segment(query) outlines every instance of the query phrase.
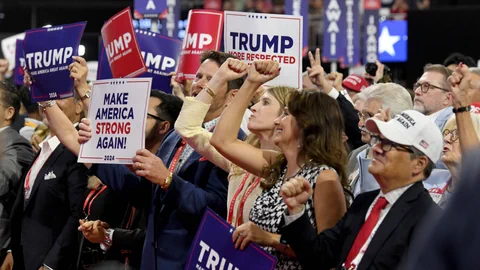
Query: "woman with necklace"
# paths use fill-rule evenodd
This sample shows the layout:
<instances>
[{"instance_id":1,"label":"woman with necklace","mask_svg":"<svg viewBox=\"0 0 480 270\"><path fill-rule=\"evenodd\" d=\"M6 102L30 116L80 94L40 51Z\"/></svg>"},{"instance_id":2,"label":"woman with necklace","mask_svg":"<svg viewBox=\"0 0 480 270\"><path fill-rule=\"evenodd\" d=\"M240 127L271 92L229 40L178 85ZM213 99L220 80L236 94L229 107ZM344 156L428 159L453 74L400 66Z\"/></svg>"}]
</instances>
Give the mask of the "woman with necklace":
<instances>
[{"instance_id":1,"label":"woman with necklace","mask_svg":"<svg viewBox=\"0 0 480 270\"><path fill-rule=\"evenodd\" d=\"M267 61L257 61L248 68L248 77L230 104L225 110L214 132L210 142L222 155L233 163L255 175L261 176L266 179L261 184L265 191L256 200L250 213L250 221L238 227L233 236L236 247L243 249L251 241L263 246L269 252L278 258L277 269L301 269L299 262L293 257L290 249L281 244L279 235L286 207L279 193L282 183L294 177L303 177L311 183L315 191L306 208L312 224L319 232L336 224L346 211L346 203L343 189L346 185L345 176L346 150L342 142L343 121L339 107L334 99L318 91L295 91L290 94L283 114L274 121L275 127L273 142L281 151L256 148L244 142L236 140L234 133L239 129L242 115L263 78L272 74L277 74L278 63Z\"/></svg>"}]
</instances>

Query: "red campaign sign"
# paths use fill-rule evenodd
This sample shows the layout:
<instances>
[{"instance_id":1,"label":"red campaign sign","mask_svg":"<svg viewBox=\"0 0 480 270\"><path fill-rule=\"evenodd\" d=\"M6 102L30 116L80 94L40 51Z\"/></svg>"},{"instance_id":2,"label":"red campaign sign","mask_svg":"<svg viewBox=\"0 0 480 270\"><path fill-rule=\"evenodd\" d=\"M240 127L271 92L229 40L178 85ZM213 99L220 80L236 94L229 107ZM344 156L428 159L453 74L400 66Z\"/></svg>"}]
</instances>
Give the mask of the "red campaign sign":
<instances>
[{"instance_id":1,"label":"red campaign sign","mask_svg":"<svg viewBox=\"0 0 480 270\"><path fill-rule=\"evenodd\" d=\"M364 9L367 10L376 10L380 9L381 5L381 0L364 0Z\"/></svg>"},{"instance_id":2,"label":"red campaign sign","mask_svg":"<svg viewBox=\"0 0 480 270\"><path fill-rule=\"evenodd\" d=\"M132 19L130 8L128 7L115 15L104 24L101 30L102 37L110 67L114 78L135 77L147 71L147 70L140 51L133 28Z\"/></svg>"},{"instance_id":3,"label":"red campaign sign","mask_svg":"<svg viewBox=\"0 0 480 270\"><path fill-rule=\"evenodd\" d=\"M223 12L219 11L199 10L190 10L188 18L188 23L179 60L176 79L181 82L186 79L193 80L200 65L201 52L208 50L219 50L222 38L223 24Z\"/></svg>"}]
</instances>

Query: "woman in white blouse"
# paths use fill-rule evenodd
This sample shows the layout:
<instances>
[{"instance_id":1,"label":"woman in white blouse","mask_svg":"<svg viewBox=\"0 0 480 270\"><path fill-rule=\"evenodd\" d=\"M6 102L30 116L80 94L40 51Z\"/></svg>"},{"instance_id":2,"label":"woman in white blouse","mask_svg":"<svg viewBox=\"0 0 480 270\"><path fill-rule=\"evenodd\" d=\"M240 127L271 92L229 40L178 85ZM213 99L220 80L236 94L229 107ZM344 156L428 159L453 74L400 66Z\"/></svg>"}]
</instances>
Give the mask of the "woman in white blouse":
<instances>
[{"instance_id":1,"label":"woman in white blouse","mask_svg":"<svg viewBox=\"0 0 480 270\"><path fill-rule=\"evenodd\" d=\"M242 77L246 74L246 64L239 60L229 58L220 68L204 88L196 97L186 97L181 112L175 124L175 129L190 146L197 152L220 168L229 173L229 182L227 202L227 220L232 226L236 227L248 222L250 210L255 200L263 192L260 184L261 178L249 173L233 164L219 153L209 142L212 132L201 127L210 105L214 100L214 96L224 95L220 89L230 80ZM296 90L293 88L279 87L268 88L255 105L251 107L252 114L249 119L248 128L251 133L245 141L258 148L267 149L276 149L273 142L274 120L280 116L286 104L288 94ZM273 74L266 78L274 78Z\"/></svg>"}]
</instances>

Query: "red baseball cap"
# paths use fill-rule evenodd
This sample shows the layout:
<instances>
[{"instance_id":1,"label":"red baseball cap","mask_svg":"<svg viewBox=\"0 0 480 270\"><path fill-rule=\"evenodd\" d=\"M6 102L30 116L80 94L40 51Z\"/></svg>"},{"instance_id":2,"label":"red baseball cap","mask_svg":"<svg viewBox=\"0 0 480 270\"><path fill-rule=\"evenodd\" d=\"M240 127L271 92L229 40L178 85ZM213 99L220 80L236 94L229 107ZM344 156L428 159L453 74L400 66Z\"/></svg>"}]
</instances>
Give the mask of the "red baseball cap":
<instances>
[{"instance_id":1,"label":"red baseball cap","mask_svg":"<svg viewBox=\"0 0 480 270\"><path fill-rule=\"evenodd\" d=\"M351 74L353 75L350 75L342 81L342 85L345 89L357 92L360 92L365 88L369 86L368 82L361 76L355 75Z\"/></svg>"}]
</instances>

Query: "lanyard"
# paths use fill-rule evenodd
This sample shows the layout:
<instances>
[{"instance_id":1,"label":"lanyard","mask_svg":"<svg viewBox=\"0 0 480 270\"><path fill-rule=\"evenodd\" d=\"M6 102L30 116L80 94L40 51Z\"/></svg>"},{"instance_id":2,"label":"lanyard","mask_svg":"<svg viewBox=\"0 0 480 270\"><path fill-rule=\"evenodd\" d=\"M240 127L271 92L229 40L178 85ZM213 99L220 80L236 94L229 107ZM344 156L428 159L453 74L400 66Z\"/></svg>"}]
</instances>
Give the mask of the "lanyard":
<instances>
[{"instance_id":1,"label":"lanyard","mask_svg":"<svg viewBox=\"0 0 480 270\"><path fill-rule=\"evenodd\" d=\"M179 161L180 156L185 148L186 146L185 140L184 142L182 139L181 144L181 145L177 150L175 154L169 167L169 169L170 173L174 173L175 169L178 164L178 159Z\"/></svg>"},{"instance_id":2,"label":"lanyard","mask_svg":"<svg viewBox=\"0 0 480 270\"><path fill-rule=\"evenodd\" d=\"M251 193L256 187L260 181L261 179L260 177L256 177L254 181L243 197L240 203L239 208L237 212L238 216L237 221L237 225L241 225L243 222L243 211L244 205L248 197ZM236 200L240 193L243 189L247 180L250 175L251 174L247 172L244 177L240 185L231 200L229 210L228 218L227 222L232 225L235 226L232 222L234 209Z\"/></svg>"},{"instance_id":3,"label":"lanyard","mask_svg":"<svg viewBox=\"0 0 480 270\"><path fill-rule=\"evenodd\" d=\"M85 216L85 220L88 220L88 218L91 212L91 206L94 200L102 193L107 189L107 186L104 185L98 192L97 194L96 191L97 191L96 189L91 191L88 195L84 203L83 209ZM96 192L96 194L92 199L92 197ZM88 205L88 212L86 212L87 208Z\"/></svg>"},{"instance_id":4,"label":"lanyard","mask_svg":"<svg viewBox=\"0 0 480 270\"><path fill-rule=\"evenodd\" d=\"M170 174L175 172L175 169L178 164L179 159L184 150L186 146L186 142L183 140L182 139L180 147L177 150L175 154L169 167ZM214 125L213 127L209 129L209 133L210 132L216 127Z\"/></svg>"}]
</instances>

